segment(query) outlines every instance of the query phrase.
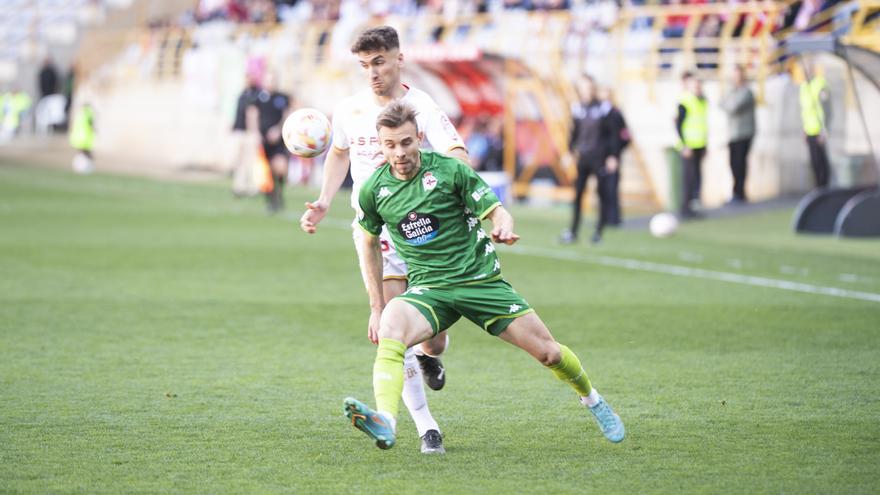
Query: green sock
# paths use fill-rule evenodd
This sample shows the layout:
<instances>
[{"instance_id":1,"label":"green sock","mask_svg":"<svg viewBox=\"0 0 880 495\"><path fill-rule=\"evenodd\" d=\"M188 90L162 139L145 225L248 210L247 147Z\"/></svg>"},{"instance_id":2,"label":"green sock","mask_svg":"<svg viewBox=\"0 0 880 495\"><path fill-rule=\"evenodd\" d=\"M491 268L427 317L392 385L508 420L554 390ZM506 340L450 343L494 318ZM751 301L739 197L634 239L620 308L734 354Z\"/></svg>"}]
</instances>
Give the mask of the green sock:
<instances>
[{"instance_id":1,"label":"green sock","mask_svg":"<svg viewBox=\"0 0 880 495\"><path fill-rule=\"evenodd\" d=\"M382 338L379 342L373 372L373 384L377 410L391 414L396 420L404 379L404 372L403 367L405 348L403 343L394 339Z\"/></svg>"},{"instance_id":2,"label":"green sock","mask_svg":"<svg viewBox=\"0 0 880 495\"><path fill-rule=\"evenodd\" d=\"M569 348L559 343L562 358L558 364L549 367L553 372L557 378L567 383L582 397L588 396L592 388L589 379L578 358Z\"/></svg>"}]
</instances>

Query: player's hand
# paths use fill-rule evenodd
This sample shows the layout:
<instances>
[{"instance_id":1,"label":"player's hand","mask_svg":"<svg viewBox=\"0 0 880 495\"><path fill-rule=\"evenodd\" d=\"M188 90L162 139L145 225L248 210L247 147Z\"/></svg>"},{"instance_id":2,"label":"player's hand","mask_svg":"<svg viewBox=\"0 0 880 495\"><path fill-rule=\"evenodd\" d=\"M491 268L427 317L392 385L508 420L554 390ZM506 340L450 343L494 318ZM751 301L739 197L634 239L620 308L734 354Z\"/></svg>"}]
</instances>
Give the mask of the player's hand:
<instances>
[{"instance_id":1,"label":"player's hand","mask_svg":"<svg viewBox=\"0 0 880 495\"><path fill-rule=\"evenodd\" d=\"M692 150L689 148L683 148L681 154L682 152L682 156L686 159L690 159L692 156Z\"/></svg>"},{"instance_id":2,"label":"player's hand","mask_svg":"<svg viewBox=\"0 0 880 495\"><path fill-rule=\"evenodd\" d=\"M494 227L490 234L492 241L496 243L503 243L508 245L512 245L520 239L520 236L516 234L511 230L505 229L501 227Z\"/></svg>"},{"instance_id":3,"label":"player's hand","mask_svg":"<svg viewBox=\"0 0 880 495\"><path fill-rule=\"evenodd\" d=\"M368 339L374 344L378 344L378 335L379 327L381 316L381 310L373 309L370 316L368 327Z\"/></svg>"},{"instance_id":4,"label":"player's hand","mask_svg":"<svg viewBox=\"0 0 880 495\"><path fill-rule=\"evenodd\" d=\"M300 220L301 229L307 233L311 234L315 233L317 226L325 216L329 206L324 202L319 200L319 201L305 203L306 209Z\"/></svg>"}]
</instances>

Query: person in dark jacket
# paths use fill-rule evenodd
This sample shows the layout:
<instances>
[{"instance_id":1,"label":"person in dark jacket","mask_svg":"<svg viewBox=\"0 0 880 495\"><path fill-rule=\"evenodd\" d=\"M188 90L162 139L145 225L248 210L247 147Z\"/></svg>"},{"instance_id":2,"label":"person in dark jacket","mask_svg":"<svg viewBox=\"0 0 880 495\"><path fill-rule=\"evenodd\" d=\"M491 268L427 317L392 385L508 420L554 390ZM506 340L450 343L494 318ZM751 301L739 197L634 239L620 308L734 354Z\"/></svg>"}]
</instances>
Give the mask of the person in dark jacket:
<instances>
[{"instance_id":1,"label":"person in dark jacket","mask_svg":"<svg viewBox=\"0 0 880 495\"><path fill-rule=\"evenodd\" d=\"M248 114L258 113L258 97L261 90L259 76L249 73L246 85L238 99L231 137L233 150L231 157L232 185L232 192L237 197L249 196L255 194L257 189L252 177L253 133L259 130L254 124L254 118L249 119Z\"/></svg>"},{"instance_id":2,"label":"person in dark jacket","mask_svg":"<svg viewBox=\"0 0 880 495\"><path fill-rule=\"evenodd\" d=\"M38 76L39 80L40 98L50 95L56 94L58 91L58 81L59 79L58 72L50 57L46 57L40 71Z\"/></svg>"},{"instance_id":3,"label":"person in dark jacket","mask_svg":"<svg viewBox=\"0 0 880 495\"><path fill-rule=\"evenodd\" d=\"M575 194L571 227L562 233L559 241L566 244L576 242L581 221L583 195L590 175L598 176L606 172L610 160L612 169L616 170L617 164L613 156L609 161L609 142L612 137L602 102L598 99L598 88L593 77L584 74L578 81L579 102L572 109L573 121L569 144L571 152L577 157L577 177L575 183ZM602 219L608 214L601 211L608 202L600 200L600 212L594 233L591 239L594 244L600 242L603 228ZM597 186L597 191L601 197L604 192Z\"/></svg>"},{"instance_id":4,"label":"person in dark jacket","mask_svg":"<svg viewBox=\"0 0 880 495\"><path fill-rule=\"evenodd\" d=\"M607 87L603 87L599 93L606 116L609 134L608 145L608 157L606 161L605 173L600 173L598 177L600 194L600 200L606 203L600 207L600 221L603 226L609 225L616 226L620 225L622 221L619 193L621 154L631 141L631 135L623 115L619 108L615 105L613 91Z\"/></svg>"},{"instance_id":5,"label":"person in dark jacket","mask_svg":"<svg viewBox=\"0 0 880 495\"><path fill-rule=\"evenodd\" d=\"M287 175L290 156L281 136L281 131L284 121L291 111L291 97L285 93L277 91L276 82L277 75L269 71L264 77L261 91L257 94L257 104L259 111L259 126L263 149L271 170L273 185L271 192L266 194L268 212L274 213L284 209L283 188Z\"/></svg>"}]
</instances>

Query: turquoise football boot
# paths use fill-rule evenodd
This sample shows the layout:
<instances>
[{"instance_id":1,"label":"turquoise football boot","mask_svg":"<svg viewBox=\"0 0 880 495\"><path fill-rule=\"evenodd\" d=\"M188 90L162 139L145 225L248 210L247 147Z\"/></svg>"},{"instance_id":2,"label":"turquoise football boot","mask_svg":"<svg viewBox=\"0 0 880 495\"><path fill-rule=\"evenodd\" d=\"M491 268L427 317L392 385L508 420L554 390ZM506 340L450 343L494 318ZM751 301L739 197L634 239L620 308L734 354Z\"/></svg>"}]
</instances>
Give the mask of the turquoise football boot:
<instances>
[{"instance_id":1,"label":"turquoise football boot","mask_svg":"<svg viewBox=\"0 0 880 495\"><path fill-rule=\"evenodd\" d=\"M370 437L375 440L376 446L382 449L389 449L394 446L396 440L394 431L388 421L380 414L359 400L349 397L344 400L344 410L346 417L350 420L352 425L365 433Z\"/></svg>"},{"instance_id":2,"label":"turquoise football boot","mask_svg":"<svg viewBox=\"0 0 880 495\"><path fill-rule=\"evenodd\" d=\"M604 436L610 441L616 443L621 442L625 436L625 429L622 421L619 416L615 413L605 400L600 395L599 401L596 405L588 408L599 426Z\"/></svg>"}]
</instances>

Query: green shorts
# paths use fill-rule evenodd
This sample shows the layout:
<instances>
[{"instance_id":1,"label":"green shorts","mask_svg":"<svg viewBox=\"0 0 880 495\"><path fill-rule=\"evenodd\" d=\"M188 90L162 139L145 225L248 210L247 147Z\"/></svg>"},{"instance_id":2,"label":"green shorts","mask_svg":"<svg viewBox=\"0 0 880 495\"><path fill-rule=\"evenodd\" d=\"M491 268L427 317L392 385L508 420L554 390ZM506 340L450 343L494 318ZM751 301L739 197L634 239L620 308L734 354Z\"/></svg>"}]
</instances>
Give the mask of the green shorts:
<instances>
[{"instance_id":1,"label":"green shorts","mask_svg":"<svg viewBox=\"0 0 880 495\"><path fill-rule=\"evenodd\" d=\"M494 336L499 336L515 318L534 311L525 300L510 284L503 280L497 280L480 284L430 288L414 286L395 298L408 302L421 312L430 323L435 334L448 328L463 316Z\"/></svg>"}]
</instances>

